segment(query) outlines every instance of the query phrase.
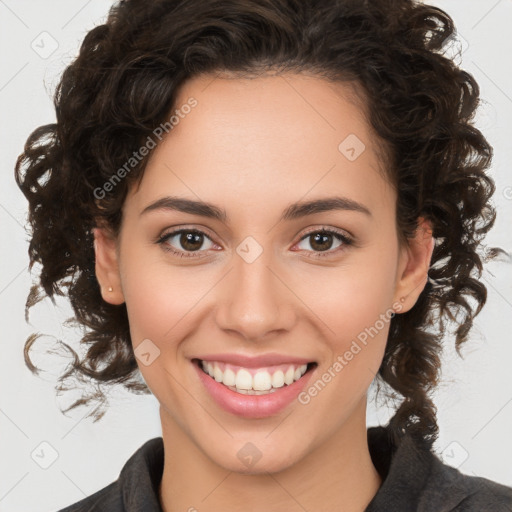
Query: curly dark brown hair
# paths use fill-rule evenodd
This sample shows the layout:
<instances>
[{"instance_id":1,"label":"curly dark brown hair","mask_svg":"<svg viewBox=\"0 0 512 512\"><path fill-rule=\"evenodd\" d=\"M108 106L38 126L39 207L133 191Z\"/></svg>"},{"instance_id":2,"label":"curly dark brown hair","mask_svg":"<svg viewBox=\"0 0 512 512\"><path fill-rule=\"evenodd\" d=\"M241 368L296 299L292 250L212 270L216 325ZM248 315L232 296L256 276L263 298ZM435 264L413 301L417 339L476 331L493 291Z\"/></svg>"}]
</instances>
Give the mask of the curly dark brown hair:
<instances>
[{"instance_id":1,"label":"curly dark brown hair","mask_svg":"<svg viewBox=\"0 0 512 512\"><path fill-rule=\"evenodd\" d=\"M77 57L64 71L55 92L56 123L38 127L31 133L15 166L16 181L29 202L29 221L32 231L29 249L30 269L36 261L42 266L38 282L30 291L25 312L45 296L68 295L74 311L76 323L86 328L81 344L89 348L82 359L66 344L75 359L59 380L60 388L72 376L93 381L99 390L74 402L68 409L105 398L102 387L120 383L133 392L150 393L140 376L131 343L126 307L108 304L102 298L96 277L92 229L102 222L118 235L123 204L130 186L142 178L148 157L142 159L113 190L99 199L97 192L166 119L175 106L178 89L186 80L203 73L226 73L243 76L273 72L307 73L336 82L354 83L365 101L368 121L387 147L387 177L397 190L396 216L399 235L404 240L413 235L420 215L432 223L435 244L428 282L412 310L392 318L385 354L376 379L404 397L389 425L395 443L407 432L429 448L437 438L436 408L429 395L438 383L442 343L449 324L455 323L455 344L458 355L477 314L486 302L486 288L480 280L484 262L496 256L498 248L482 253L482 239L494 223L496 214L490 200L496 186L487 174L493 149L472 123L479 101L479 88L474 78L444 54L456 31L450 15L438 8L409 0L122 0L111 7L107 21L86 34ZM38 335L28 337L24 350L26 365L37 374L28 354ZM98 407L92 414L96 421L105 413Z\"/></svg>"}]
</instances>

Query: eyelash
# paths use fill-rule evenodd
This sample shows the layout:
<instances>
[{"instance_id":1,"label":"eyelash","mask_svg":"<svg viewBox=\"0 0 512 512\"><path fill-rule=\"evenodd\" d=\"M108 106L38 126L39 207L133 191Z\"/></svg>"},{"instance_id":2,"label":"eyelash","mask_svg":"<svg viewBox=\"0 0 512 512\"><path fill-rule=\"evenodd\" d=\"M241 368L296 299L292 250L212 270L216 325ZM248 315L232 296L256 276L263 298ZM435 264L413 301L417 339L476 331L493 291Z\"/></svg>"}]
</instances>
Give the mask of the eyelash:
<instances>
[{"instance_id":1,"label":"eyelash","mask_svg":"<svg viewBox=\"0 0 512 512\"><path fill-rule=\"evenodd\" d=\"M304 234L298 243L299 243L306 239L313 234L320 234L318 233L333 235L340 240L343 244L334 250L315 252L313 258L317 258L328 257L344 250L349 246L354 245L354 240L346 234L336 230L322 227L321 229L312 230ZM165 244L168 240L179 234L186 233L191 233L203 235L210 240L212 239L204 232L196 229L188 229L184 228L164 234L157 239L156 243L162 246L162 249L173 254L174 255L183 258L200 258L206 256L198 256L194 255L202 251L178 251Z\"/></svg>"}]
</instances>

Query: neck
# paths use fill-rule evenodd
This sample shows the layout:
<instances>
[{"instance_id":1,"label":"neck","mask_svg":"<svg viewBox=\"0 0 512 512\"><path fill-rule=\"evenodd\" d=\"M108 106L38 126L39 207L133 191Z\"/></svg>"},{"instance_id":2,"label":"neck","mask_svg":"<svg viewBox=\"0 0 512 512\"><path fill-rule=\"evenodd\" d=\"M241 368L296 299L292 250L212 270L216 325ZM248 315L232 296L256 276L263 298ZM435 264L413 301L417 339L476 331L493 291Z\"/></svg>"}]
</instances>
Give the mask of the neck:
<instances>
[{"instance_id":1,"label":"neck","mask_svg":"<svg viewBox=\"0 0 512 512\"><path fill-rule=\"evenodd\" d=\"M366 419L366 400L362 401L358 411L333 435L325 440L305 457L280 472L257 474L242 474L230 471L213 462L170 417L161 411L165 459L163 475L159 489L161 506L164 512L180 512L184 511L219 512L227 510L243 510L249 512L267 511L272 512L314 510L353 512L363 512L380 487L382 481L371 460L367 442Z\"/></svg>"}]
</instances>

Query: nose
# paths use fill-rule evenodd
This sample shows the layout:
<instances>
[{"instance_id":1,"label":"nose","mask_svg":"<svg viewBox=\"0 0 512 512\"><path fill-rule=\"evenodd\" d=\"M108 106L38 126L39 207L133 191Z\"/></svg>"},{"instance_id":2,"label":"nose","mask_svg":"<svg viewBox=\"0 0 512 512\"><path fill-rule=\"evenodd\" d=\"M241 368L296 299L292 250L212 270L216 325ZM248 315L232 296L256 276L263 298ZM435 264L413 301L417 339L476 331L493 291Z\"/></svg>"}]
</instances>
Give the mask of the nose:
<instances>
[{"instance_id":1,"label":"nose","mask_svg":"<svg viewBox=\"0 0 512 512\"><path fill-rule=\"evenodd\" d=\"M228 274L224 277L216 313L217 325L223 330L237 333L243 339L249 341L256 341L266 339L272 334L280 334L291 329L296 321L296 313L294 307L294 303L297 299L292 290L287 286L285 273L279 271L279 266L272 262L271 250L264 251L252 262L238 254L234 254L231 269Z\"/></svg>"}]
</instances>

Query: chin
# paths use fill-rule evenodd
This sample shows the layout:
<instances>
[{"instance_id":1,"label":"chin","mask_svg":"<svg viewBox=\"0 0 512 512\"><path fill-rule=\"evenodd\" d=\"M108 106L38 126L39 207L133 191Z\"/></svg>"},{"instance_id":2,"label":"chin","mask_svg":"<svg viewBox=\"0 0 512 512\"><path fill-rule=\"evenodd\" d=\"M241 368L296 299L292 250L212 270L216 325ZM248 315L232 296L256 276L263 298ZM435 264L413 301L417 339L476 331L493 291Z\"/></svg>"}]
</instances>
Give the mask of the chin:
<instances>
[{"instance_id":1,"label":"chin","mask_svg":"<svg viewBox=\"0 0 512 512\"><path fill-rule=\"evenodd\" d=\"M258 441L252 442L248 440L244 442L235 444L230 448L224 449L219 453L207 454L214 463L229 471L245 475L264 475L270 473L277 473L286 470L298 462L303 456L302 450L297 447L291 446L275 446L267 442L265 447L261 447ZM228 454L233 453L234 457Z\"/></svg>"}]
</instances>

